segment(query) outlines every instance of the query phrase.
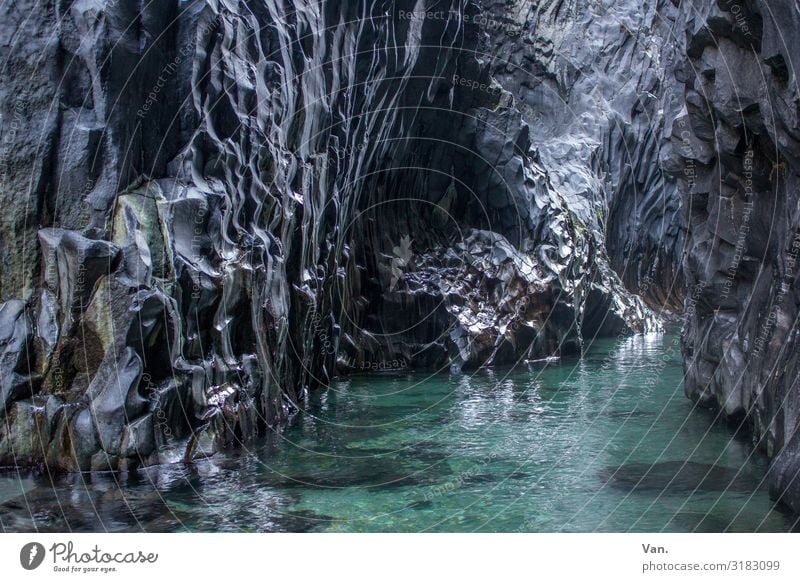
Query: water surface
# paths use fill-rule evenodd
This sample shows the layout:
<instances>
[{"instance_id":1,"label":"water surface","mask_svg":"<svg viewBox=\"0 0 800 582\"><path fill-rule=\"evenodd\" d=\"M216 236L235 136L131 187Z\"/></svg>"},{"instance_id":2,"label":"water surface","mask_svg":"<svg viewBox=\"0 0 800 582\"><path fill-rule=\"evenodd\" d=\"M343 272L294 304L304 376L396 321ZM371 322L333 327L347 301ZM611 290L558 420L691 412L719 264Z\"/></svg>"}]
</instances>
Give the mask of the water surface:
<instances>
[{"instance_id":1,"label":"water surface","mask_svg":"<svg viewBox=\"0 0 800 582\"><path fill-rule=\"evenodd\" d=\"M792 518L773 507L764 479L768 464L745 437L734 437L730 426L714 421L713 413L696 409L684 396L678 337L669 335L597 341L583 359L554 365L536 364L459 374L426 374L402 370L338 380L329 389L312 392L307 412L298 415L285 430L241 451L216 455L191 467L174 465L152 468L137 475L71 475L54 480L7 474L0 478L0 524L5 531L198 531L465 532L786 531L793 528Z\"/></svg>"}]
</instances>

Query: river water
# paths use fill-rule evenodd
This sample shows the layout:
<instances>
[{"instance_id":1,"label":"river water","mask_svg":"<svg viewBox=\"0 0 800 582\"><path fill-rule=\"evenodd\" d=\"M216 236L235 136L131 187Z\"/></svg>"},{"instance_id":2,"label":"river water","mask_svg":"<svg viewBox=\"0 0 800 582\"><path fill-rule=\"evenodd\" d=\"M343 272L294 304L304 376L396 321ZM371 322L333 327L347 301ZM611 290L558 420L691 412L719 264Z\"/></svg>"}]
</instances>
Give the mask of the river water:
<instances>
[{"instance_id":1,"label":"river water","mask_svg":"<svg viewBox=\"0 0 800 582\"><path fill-rule=\"evenodd\" d=\"M312 393L308 408L281 432L241 451L215 455L192 466L172 465L151 468L137 475L71 475L54 480L6 473L0 479L0 524L5 531L196 531L467 532L786 531L795 528L791 517L773 506L764 479L768 464L744 436L734 437L732 427L715 421L713 413L697 409L684 395L678 337L653 335L595 342L584 358L553 365L540 364L459 374L429 374L399 370L349 378Z\"/></svg>"}]
</instances>

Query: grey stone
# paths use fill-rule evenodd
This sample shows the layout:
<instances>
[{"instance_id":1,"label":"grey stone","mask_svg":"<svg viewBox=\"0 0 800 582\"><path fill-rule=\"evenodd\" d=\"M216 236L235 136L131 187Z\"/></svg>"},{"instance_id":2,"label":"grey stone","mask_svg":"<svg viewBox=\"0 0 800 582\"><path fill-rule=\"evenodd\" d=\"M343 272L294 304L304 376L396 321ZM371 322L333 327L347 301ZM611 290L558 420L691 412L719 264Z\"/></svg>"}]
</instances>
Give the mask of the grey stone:
<instances>
[{"instance_id":1,"label":"grey stone","mask_svg":"<svg viewBox=\"0 0 800 582\"><path fill-rule=\"evenodd\" d=\"M147 408L147 400L140 395L138 390L142 372L142 361L132 348L126 348L119 358L107 357L97 372L88 390L91 414L96 424L100 445L107 454L119 455L124 427L143 414Z\"/></svg>"},{"instance_id":2,"label":"grey stone","mask_svg":"<svg viewBox=\"0 0 800 582\"><path fill-rule=\"evenodd\" d=\"M0 303L0 416L3 416L11 402L23 398L29 398L32 394L33 388L31 374L31 361L33 355L30 343L32 338L32 327L25 303L17 299Z\"/></svg>"}]
</instances>

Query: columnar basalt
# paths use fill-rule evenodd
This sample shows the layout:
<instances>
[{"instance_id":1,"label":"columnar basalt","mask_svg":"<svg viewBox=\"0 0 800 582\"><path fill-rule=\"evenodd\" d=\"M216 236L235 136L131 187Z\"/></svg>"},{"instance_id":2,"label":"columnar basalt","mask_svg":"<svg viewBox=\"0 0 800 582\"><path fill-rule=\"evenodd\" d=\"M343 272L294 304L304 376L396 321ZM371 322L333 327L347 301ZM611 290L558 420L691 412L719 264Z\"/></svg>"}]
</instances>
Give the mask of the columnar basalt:
<instances>
[{"instance_id":1,"label":"columnar basalt","mask_svg":"<svg viewBox=\"0 0 800 582\"><path fill-rule=\"evenodd\" d=\"M29 126L26 137L39 136L44 151L28 158L54 160L48 167L12 168L15 181L23 170L42 176L33 187L7 182L4 190L26 193L11 202L27 230L7 229L26 242L20 255L6 245L3 290L4 367L10 371L3 390L2 464L37 463L64 469L128 468L190 454L206 430L220 447L235 445L280 422L300 405L306 391L366 362L401 361L412 367L467 368L581 351L583 336L658 329L659 321L613 272L597 217L552 179L519 101L500 82L484 38L500 34L481 5L458 2L433 9L413 2L243 3L211 0L134 9L119 2L75 2L24 24L6 55L37 38L53 53L46 70L22 71L48 82L25 107L59 104L50 130ZM58 22L55 38L47 39L45 22ZM26 80L7 71L12 90Z\"/></svg>"},{"instance_id":2,"label":"columnar basalt","mask_svg":"<svg viewBox=\"0 0 800 582\"><path fill-rule=\"evenodd\" d=\"M749 423L758 447L774 458L772 482L775 495L800 511L800 441L798 435L798 332L800 229L798 178L800 143L797 77L791 64L800 62L800 40L797 35L800 18L794 1L683 3L679 28L686 31L687 56L675 66L675 76L683 87L682 110L671 122L671 167L681 180L688 233L685 268L688 287L683 338L687 394L704 406L713 407L736 424Z\"/></svg>"}]
</instances>

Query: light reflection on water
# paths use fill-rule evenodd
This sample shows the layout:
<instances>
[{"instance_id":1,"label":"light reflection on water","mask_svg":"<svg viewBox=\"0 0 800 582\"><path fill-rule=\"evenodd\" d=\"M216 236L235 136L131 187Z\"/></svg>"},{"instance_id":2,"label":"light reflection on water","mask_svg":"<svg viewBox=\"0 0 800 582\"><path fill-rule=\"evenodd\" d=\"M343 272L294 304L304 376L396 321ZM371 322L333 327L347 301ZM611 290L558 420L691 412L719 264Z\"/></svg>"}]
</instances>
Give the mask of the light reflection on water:
<instances>
[{"instance_id":1,"label":"light reflection on water","mask_svg":"<svg viewBox=\"0 0 800 582\"><path fill-rule=\"evenodd\" d=\"M621 341L597 341L585 358L552 366L537 365L453 375L412 373L365 375L335 382L328 390L313 391L307 411L282 432L242 451L217 455L192 467L175 465L152 468L138 475L71 475L52 483L28 478L20 484L12 474L0 478L0 522L4 530L81 531L737 531L785 531L793 526L790 517L774 509L763 480L768 464L743 438L734 438L729 427L712 422L712 413L696 410L685 397L676 336L639 336Z\"/></svg>"}]
</instances>

